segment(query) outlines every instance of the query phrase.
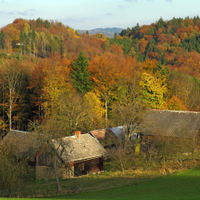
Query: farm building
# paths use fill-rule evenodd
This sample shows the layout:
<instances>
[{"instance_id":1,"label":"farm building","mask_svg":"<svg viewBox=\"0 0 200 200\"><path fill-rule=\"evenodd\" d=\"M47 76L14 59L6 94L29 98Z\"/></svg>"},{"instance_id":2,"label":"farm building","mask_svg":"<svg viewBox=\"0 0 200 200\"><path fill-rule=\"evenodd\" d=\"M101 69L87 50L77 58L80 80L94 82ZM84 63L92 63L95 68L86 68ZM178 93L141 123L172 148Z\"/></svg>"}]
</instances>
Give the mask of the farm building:
<instances>
[{"instance_id":1,"label":"farm building","mask_svg":"<svg viewBox=\"0 0 200 200\"><path fill-rule=\"evenodd\" d=\"M53 179L55 176L53 171L51 167L52 161L52 152L56 153L58 164L58 169L59 177L64 179L65 178L79 176L94 172L103 170L103 164L104 158L107 158L107 153L98 140L97 140L89 134L80 134L80 132L76 132L76 135L62 138L51 139L50 145L45 144L44 135L35 134L28 132L12 130L4 137L3 141L14 142L19 148L21 153L24 157L28 157L30 164L35 167L36 179Z\"/></svg>"},{"instance_id":2,"label":"farm building","mask_svg":"<svg viewBox=\"0 0 200 200\"><path fill-rule=\"evenodd\" d=\"M89 133L97 139L97 140L102 141L109 139L116 136L115 135L111 130L112 129L107 128L106 129L102 129L90 131Z\"/></svg>"},{"instance_id":3,"label":"farm building","mask_svg":"<svg viewBox=\"0 0 200 200\"><path fill-rule=\"evenodd\" d=\"M114 127L103 129L95 130L88 132L102 143L106 145L111 146L119 139L120 140L124 140L124 134L126 133L127 129L127 127L125 126L116 126L118 127ZM131 136L131 140L135 140L137 137L137 133L135 133Z\"/></svg>"},{"instance_id":4,"label":"farm building","mask_svg":"<svg viewBox=\"0 0 200 200\"><path fill-rule=\"evenodd\" d=\"M74 136L65 137L61 139L63 140L53 140L53 145L54 147L60 155L60 158L65 167L66 171L65 175L62 177L68 176L73 177L78 176L85 175L89 173L102 171L103 169L103 163L104 159L108 158L108 155L106 151L97 139L96 139L89 134L88 133L84 134L81 134L78 130Z\"/></svg>"},{"instance_id":5,"label":"farm building","mask_svg":"<svg viewBox=\"0 0 200 200\"><path fill-rule=\"evenodd\" d=\"M10 145L14 146L14 147L20 156L20 157L25 158L27 158L29 161L30 165L35 166L35 157L42 147L43 145L44 147L44 142L40 139L40 135L38 134L33 133L24 131L14 130L12 130L8 132L8 133L3 139L1 142L5 144L6 143L8 143Z\"/></svg>"},{"instance_id":6,"label":"farm building","mask_svg":"<svg viewBox=\"0 0 200 200\"><path fill-rule=\"evenodd\" d=\"M95 138L106 148L112 147L115 143L118 138L111 130L110 128L105 128L107 129L102 129L90 131L89 134Z\"/></svg>"},{"instance_id":7,"label":"farm building","mask_svg":"<svg viewBox=\"0 0 200 200\"><path fill-rule=\"evenodd\" d=\"M196 139L200 139L200 112L183 111L167 110L148 110L138 130L138 133L140 133L140 137L144 139L145 138L162 137L171 138L175 138Z\"/></svg>"}]
</instances>

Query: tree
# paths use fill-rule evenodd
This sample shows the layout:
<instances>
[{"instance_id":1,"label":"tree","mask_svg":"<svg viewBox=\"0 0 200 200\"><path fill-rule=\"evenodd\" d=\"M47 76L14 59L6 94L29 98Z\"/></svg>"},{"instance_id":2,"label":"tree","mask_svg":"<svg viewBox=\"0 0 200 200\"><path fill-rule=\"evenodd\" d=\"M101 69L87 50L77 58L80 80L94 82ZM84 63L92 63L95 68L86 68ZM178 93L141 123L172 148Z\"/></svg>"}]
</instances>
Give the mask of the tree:
<instances>
[{"instance_id":1,"label":"tree","mask_svg":"<svg viewBox=\"0 0 200 200\"><path fill-rule=\"evenodd\" d=\"M10 61L12 62L7 62L6 64L2 66L1 81L2 81L1 84L5 98L2 104L0 105L4 107L9 120L9 130L13 129L12 128L12 124L20 117L15 114L14 116L14 110L15 112L18 110L19 112L19 108L18 106L19 100L21 101L23 100L21 92L22 91L22 87L24 83L24 75L21 67L22 67L19 61L15 60Z\"/></svg>"},{"instance_id":2,"label":"tree","mask_svg":"<svg viewBox=\"0 0 200 200\"><path fill-rule=\"evenodd\" d=\"M5 35L4 31L1 31L0 34L0 50L1 48L4 49L5 47Z\"/></svg>"},{"instance_id":3,"label":"tree","mask_svg":"<svg viewBox=\"0 0 200 200\"><path fill-rule=\"evenodd\" d=\"M136 159L135 158L134 147L134 143L131 141L122 141L118 140L114 139L115 147L111 148L109 154L111 158L111 161L115 163L119 167L121 171L121 175L124 176L125 174L125 170L129 168L129 167L133 167L133 165Z\"/></svg>"},{"instance_id":4,"label":"tree","mask_svg":"<svg viewBox=\"0 0 200 200\"><path fill-rule=\"evenodd\" d=\"M20 31L20 46L21 56L22 54L22 53L24 45L24 40L25 40L23 31Z\"/></svg>"},{"instance_id":5,"label":"tree","mask_svg":"<svg viewBox=\"0 0 200 200\"><path fill-rule=\"evenodd\" d=\"M20 198L22 192L26 185L28 181L32 180L31 174L33 174L32 169L28 166L28 162L26 158L24 158L20 152L20 149L18 143L14 140L5 140L2 142L1 140L0 151L0 182L2 195L3 197L7 196L11 197L15 193L17 192L17 194Z\"/></svg>"},{"instance_id":6,"label":"tree","mask_svg":"<svg viewBox=\"0 0 200 200\"><path fill-rule=\"evenodd\" d=\"M57 191L59 195L62 191L62 188L60 182L58 172L58 167L59 157L62 156L62 150L59 154L58 152L59 148L64 148L64 143L62 143L62 137L67 135L64 135L65 132L63 128L64 128L63 124L62 123L58 118L58 115L54 113L53 115L52 115L41 124L39 125L37 122L37 121L29 123L29 129L33 131L35 133L40 133L40 135L36 137L38 138L41 143L46 144L46 150L44 147L43 150L47 152L45 152L47 156L49 156L51 162L49 166L50 167L54 170L56 182L57 190ZM59 143L58 147L55 147L54 142L52 141L57 140Z\"/></svg>"},{"instance_id":7,"label":"tree","mask_svg":"<svg viewBox=\"0 0 200 200\"><path fill-rule=\"evenodd\" d=\"M187 110L184 105L184 104L177 96L173 95L168 101L167 104L167 108L170 110Z\"/></svg>"},{"instance_id":8,"label":"tree","mask_svg":"<svg viewBox=\"0 0 200 200\"><path fill-rule=\"evenodd\" d=\"M144 72L141 77L140 85L142 86L143 90L142 89L141 99L146 103L152 108L161 108L164 102L164 93L168 92L167 91L167 87L165 81L158 77L156 77L153 75L149 73Z\"/></svg>"},{"instance_id":9,"label":"tree","mask_svg":"<svg viewBox=\"0 0 200 200\"><path fill-rule=\"evenodd\" d=\"M68 65L66 66L62 66L62 64L56 61L57 62L48 63L44 63L44 67L42 71L44 72L44 75L42 83L42 93L41 97L43 101L42 105L43 105L45 113L45 116L48 117L53 113L57 111L57 110L60 106L60 97L63 93L68 94L71 88L71 86L69 82L69 69Z\"/></svg>"},{"instance_id":10,"label":"tree","mask_svg":"<svg viewBox=\"0 0 200 200\"><path fill-rule=\"evenodd\" d=\"M72 80L76 89L80 92L84 94L90 91L91 91L93 82L91 81L90 80L90 74L88 70L89 63L87 57L85 56L84 55L83 51L80 51L79 55L76 61L73 62L73 66L74 68L71 72Z\"/></svg>"},{"instance_id":11,"label":"tree","mask_svg":"<svg viewBox=\"0 0 200 200\"><path fill-rule=\"evenodd\" d=\"M153 139L149 139L146 141L142 141L141 144L142 147L140 148L142 149L141 154L141 162L143 163L141 163L143 167L147 169L150 175L151 176L152 176L151 172L151 168L152 168L155 161L157 157L156 154L157 156L158 151L156 147L156 140L155 138Z\"/></svg>"},{"instance_id":12,"label":"tree","mask_svg":"<svg viewBox=\"0 0 200 200\"><path fill-rule=\"evenodd\" d=\"M102 128L103 124L103 117L105 113L105 110L101 101L100 102L100 98L93 92L89 92L84 95L84 105L86 109L86 119L84 123L84 128L85 126L86 130L91 130L98 129Z\"/></svg>"},{"instance_id":13,"label":"tree","mask_svg":"<svg viewBox=\"0 0 200 200\"><path fill-rule=\"evenodd\" d=\"M97 56L92 59L89 69L92 75L91 78L93 81L95 86L94 90L96 94L101 97L104 102L105 110L105 125L107 128L108 112L108 106L112 99L113 100L116 96L116 94L120 87L118 82L117 81L120 75L119 64L117 57L112 54L108 53L101 56Z\"/></svg>"},{"instance_id":14,"label":"tree","mask_svg":"<svg viewBox=\"0 0 200 200\"><path fill-rule=\"evenodd\" d=\"M130 80L131 81L127 81L126 85L120 89L122 92L120 100L113 105L113 109L112 110L114 122L115 122L117 126L124 126L123 131L124 140L127 141L131 140L131 136L132 137L134 133L137 133L137 130L143 118L146 111L147 106L140 100L139 95L139 89L137 85L138 84L136 81Z\"/></svg>"},{"instance_id":15,"label":"tree","mask_svg":"<svg viewBox=\"0 0 200 200\"><path fill-rule=\"evenodd\" d=\"M86 117L87 116L86 113L87 108L85 106L83 101L83 97L79 96L76 92L76 91L71 90L70 93L65 93L64 91L60 97L60 106L59 113L57 110L58 116L59 114L58 118L62 123L65 128L65 131L68 135L72 135L76 130L82 130Z\"/></svg>"}]
</instances>

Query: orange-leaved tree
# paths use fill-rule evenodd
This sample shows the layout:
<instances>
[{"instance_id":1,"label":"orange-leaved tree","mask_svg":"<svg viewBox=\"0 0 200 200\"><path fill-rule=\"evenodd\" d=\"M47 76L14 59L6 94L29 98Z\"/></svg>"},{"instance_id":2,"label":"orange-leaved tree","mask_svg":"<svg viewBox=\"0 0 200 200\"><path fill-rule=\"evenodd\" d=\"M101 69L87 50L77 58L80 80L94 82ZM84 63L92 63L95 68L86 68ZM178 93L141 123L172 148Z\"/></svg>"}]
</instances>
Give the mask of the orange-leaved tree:
<instances>
[{"instance_id":1,"label":"orange-leaved tree","mask_svg":"<svg viewBox=\"0 0 200 200\"><path fill-rule=\"evenodd\" d=\"M107 127L108 111L108 106L112 99L116 98L115 97L116 92L120 89L119 85L117 81L120 75L119 65L117 61L116 62L117 59L115 55L110 53L106 53L101 56L97 55L98 56L93 57L88 68L92 75L91 78L94 83L95 87L94 90L101 98L104 102L105 110L105 124Z\"/></svg>"}]
</instances>

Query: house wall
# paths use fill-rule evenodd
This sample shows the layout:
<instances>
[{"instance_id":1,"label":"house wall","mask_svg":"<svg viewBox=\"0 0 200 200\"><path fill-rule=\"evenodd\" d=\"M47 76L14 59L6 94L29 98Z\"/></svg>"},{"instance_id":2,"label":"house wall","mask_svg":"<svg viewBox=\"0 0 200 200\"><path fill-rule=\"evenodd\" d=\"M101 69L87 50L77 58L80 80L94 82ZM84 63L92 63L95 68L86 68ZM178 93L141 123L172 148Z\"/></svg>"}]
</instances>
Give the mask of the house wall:
<instances>
[{"instance_id":1,"label":"house wall","mask_svg":"<svg viewBox=\"0 0 200 200\"><path fill-rule=\"evenodd\" d=\"M169 147L171 151L178 151L186 153L192 153L200 149L200 134L197 134L195 138L187 138L179 137L161 136L151 136L145 135L141 136L141 143L142 151L146 151L147 149L153 145L158 145L164 141L165 141L168 149Z\"/></svg>"},{"instance_id":2,"label":"house wall","mask_svg":"<svg viewBox=\"0 0 200 200\"><path fill-rule=\"evenodd\" d=\"M45 147L37 154L36 159L36 179L55 179L55 173L53 167L51 166L52 162L52 158L50 152L50 150L46 147ZM58 159L58 174L59 178L64 179L74 177L74 166L73 162L66 166Z\"/></svg>"},{"instance_id":3,"label":"house wall","mask_svg":"<svg viewBox=\"0 0 200 200\"><path fill-rule=\"evenodd\" d=\"M50 179L55 179L55 173L53 168L48 166L40 166L36 165L36 179L43 179L47 180ZM58 174L59 178L63 179L70 178L74 177L74 168L72 165L69 169L69 167L58 168Z\"/></svg>"},{"instance_id":4,"label":"house wall","mask_svg":"<svg viewBox=\"0 0 200 200\"><path fill-rule=\"evenodd\" d=\"M67 166L63 166L58 168L58 174L59 178L63 179L76 177L84 175L95 172L102 171L103 169L103 157L99 157L101 158L96 158L91 160L83 161L76 163L70 162ZM44 166L36 165L36 179L55 179L55 173L53 168L48 166Z\"/></svg>"},{"instance_id":5,"label":"house wall","mask_svg":"<svg viewBox=\"0 0 200 200\"><path fill-rule=\"evenodd\" d=\"M95 172L102 171L103 169L103 157L99 157L101 158L97 158L90 160L84 161L84 160L80 162L74 164L74 176L79 176L84 175Z\"/></svg>"},{"instance_id":6,"label":"house wall","mask_svg":"<svg viewBox=\"0 0 200 200\"><path fill-rule=\"evenodd\" d=\"M36 165L41 166L50 166L52 162L52 153L50 149L46 147L43 148L36 156ZM61 167L62 167L63 163L59 160L61 159L58 159L58 166Z\"/></svg>"}]
</instances>

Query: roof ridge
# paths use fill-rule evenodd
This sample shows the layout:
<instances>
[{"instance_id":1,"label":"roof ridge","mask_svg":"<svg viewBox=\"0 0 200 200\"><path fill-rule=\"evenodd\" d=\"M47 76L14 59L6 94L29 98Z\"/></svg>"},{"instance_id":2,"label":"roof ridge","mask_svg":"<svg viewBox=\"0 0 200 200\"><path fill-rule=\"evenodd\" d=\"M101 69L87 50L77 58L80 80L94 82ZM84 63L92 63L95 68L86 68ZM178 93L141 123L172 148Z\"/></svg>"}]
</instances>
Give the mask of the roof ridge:
<instances>
[{"instance_id":1,"label":"roof ridge","mask_svg":"<svg viewBox=\"0 0 200 200\"><path fill-rule=\"evenodd\" d=\"M195 111L191 111L177 110L166 110L156 109L152 109L150 110L157 111L169 112L173 112L186 113L200 113L200 112Z\"/></svg>"}]
</instances>

